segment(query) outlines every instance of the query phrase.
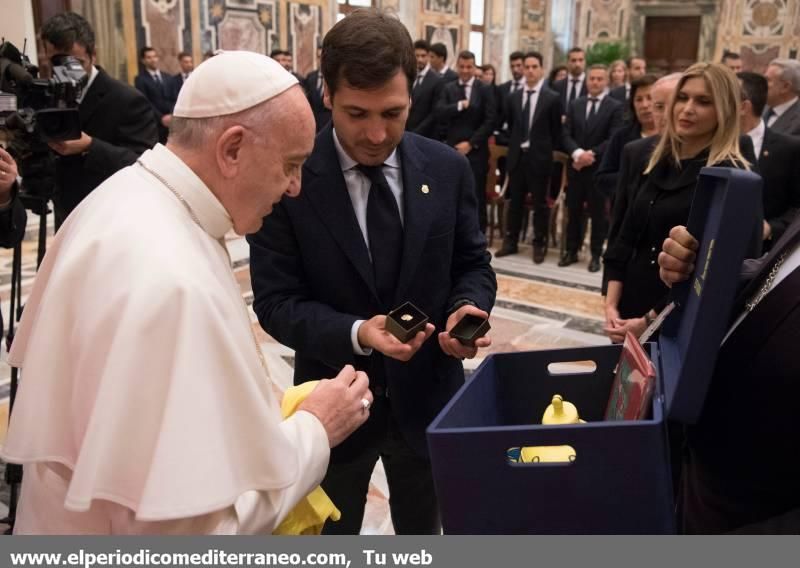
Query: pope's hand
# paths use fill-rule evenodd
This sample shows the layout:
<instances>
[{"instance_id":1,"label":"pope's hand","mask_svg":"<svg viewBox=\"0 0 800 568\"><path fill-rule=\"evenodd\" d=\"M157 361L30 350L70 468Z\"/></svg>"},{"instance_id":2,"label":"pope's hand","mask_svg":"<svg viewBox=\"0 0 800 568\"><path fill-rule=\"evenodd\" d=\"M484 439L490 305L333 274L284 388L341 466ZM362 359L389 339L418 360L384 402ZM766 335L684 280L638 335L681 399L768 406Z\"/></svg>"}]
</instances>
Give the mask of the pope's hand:
<instances>
[{"instance_id":1,"label":"pope's hand","mask_svg":"<svg viewBox=\"0 0 800 568\"><path fill-rule=\"evenodd\" d=\"M450 315L446 324L446 331L439 333L438 338L441 349L447 354L459 359L474 358L477 354L477 349L491 346L491 338L487 335L476 340L475 346L467 346L462 344L456 339L450 336L449 332L465 315L469 314L488 319L488 314L473 305L468 304L462 306Z\"/></svg>"},{"instance_id":2,"label":"pope's hand","mask_svg":"<svg viewBox=\"0 0 800 568\"><path fill-rule=\"evenodd\" d=\"M363 349L374 349L387 356L405 362L409 361L416 353L422 345L431 335L435 328L432 324L428 323L423 331L418 332L409 342L403 343L386 330L386 316L378 315L362 323L357 334L359 343Z\"/></svg>"},{"instance_id":3,"label":"pope's hand","mask_svg":"<svg viewBox=\"0 0 800 568\"><path fill-rule=\"evenodd\" d=\"M330 447L335 447L343 441L367 420L373 399L367 375L363 372L357 371L351 366L347 364L334 379L323 379L299 406L297 410L303 410L309 412L318 418L322 424L328 436Z\"/></svg>"},{"instance_id":4,"label":"pope's hand","mask_svg":"<svg viewBox=\"0 0 800 568\"><path fill-rule=\"evenodd\" d=\"M694 264L698 243L684 226L676 226L670 231L669 236L664 242L658 261L660 278L669 288L674 284L687 280L694 270Z\"/></svg>"}]
</instances>

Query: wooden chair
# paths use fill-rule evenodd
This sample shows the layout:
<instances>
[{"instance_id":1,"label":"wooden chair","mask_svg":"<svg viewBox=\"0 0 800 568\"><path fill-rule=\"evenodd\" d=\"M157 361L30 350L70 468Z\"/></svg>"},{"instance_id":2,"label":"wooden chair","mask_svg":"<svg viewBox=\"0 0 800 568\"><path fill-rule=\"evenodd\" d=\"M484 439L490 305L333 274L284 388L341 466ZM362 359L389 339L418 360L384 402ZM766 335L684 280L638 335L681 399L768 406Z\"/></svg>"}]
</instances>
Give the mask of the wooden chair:
<instances>
[{"instance_id":1,"label":"wooden chair","mask_svg":"<svg viewBox=\"0 0 800 568\"><path fill-rule=\"evenodd\" d=\"M491 248L493 244L495 229L499 230L501 240L504 236L505 226L504 218L505 212L505 199L504 195L508 185L508 175L507 175L503 186L499 187L497 183L498 177L498 160L502 157L507 156L508 150L506 146L499 146L495 144L489 145L490 151L487 180L485 188L486 202L488 208L487 217L488 243Z\"/></svg>"},{"instance_id":2,"label":"wooden chair","mask_svg":"<svg viewBox=\"0 0 800 568\"><path fill-rule=\"evenodd\" d=\"M559 247L560 254L564 253L566 245L566 233L568 218L566 201L567 181L567 168L569 167L570 157L565 153L558 151L553 151L553 161L558 162L562 164L560 185L558 195L550 213L550 220L549 225L551 242L554 247Z\"/></svg>"}]
</instances>

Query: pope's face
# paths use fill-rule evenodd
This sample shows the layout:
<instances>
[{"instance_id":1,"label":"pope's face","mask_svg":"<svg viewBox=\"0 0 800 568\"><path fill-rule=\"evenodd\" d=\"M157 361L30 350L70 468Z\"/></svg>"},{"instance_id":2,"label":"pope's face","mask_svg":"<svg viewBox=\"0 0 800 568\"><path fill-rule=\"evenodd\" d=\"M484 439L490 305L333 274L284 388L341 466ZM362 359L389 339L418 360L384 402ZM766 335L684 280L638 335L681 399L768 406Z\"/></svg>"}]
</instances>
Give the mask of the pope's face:
<instances>
[{"instance_id":1,"label":"pope's face","mask_svg":"<svg viewBox=\"0 0 800 568\"><path fill-rule=\"evenodd\" d=\"M315 130L314 117L301 88L295 87L283 95L288 99L280 112L274 112L268 125L255 129L246 129L241 149L241 165L230 201L225 205L234 222L234 229L240 235L253 233L259 230L265 217L271 213L273 208L284 196L295 197L300 193L302 165L313 149Z\"/></svg>"},{"instance_id":2,"label":"pope's face","mask_svg":"<svg viewBox=\"0 0 800 568\"><path fill-rule=\"evenodd\" d=\"M375 89L357 89L352 87L344 80L340 81L332 98L326 88L326 100L332 110L332 119L338 138L347 155L357 162L364 165L380 165L391 155L402 139L410 105L408 77L399 69L395 76Z\"/></svg>"}]
</instances>

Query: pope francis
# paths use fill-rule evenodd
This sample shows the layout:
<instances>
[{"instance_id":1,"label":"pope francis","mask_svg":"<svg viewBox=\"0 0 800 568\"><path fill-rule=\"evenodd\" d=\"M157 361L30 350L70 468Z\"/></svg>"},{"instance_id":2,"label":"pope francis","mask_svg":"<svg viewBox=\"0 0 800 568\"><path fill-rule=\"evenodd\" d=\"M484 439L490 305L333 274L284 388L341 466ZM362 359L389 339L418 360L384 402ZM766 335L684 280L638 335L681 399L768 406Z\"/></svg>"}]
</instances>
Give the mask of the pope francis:
<instances>
[{"instance_id":1,"label":"pope francis","mask_svg":"<svg viewBox=\"0 0 800 568\"><path fill-rule=\"evenodd\" d=\"M8 360L24 370L2 458L25 466L15 532L25 534L221 534L272 533L298 501L312 491L324 477L331 449L367 420L372 399L366 375L346 366L334 379L322 381L289 418L283 420L223 240L231 228L240 234L255 232L281 196L299 194L301 165L314 147L314 118L296 79L272 59L250 52L225 52L202 63L185 83L175 107L168 146L159 145L103 183L67 218L46 255L27 304Z\"/></svg>"}]
</instances>

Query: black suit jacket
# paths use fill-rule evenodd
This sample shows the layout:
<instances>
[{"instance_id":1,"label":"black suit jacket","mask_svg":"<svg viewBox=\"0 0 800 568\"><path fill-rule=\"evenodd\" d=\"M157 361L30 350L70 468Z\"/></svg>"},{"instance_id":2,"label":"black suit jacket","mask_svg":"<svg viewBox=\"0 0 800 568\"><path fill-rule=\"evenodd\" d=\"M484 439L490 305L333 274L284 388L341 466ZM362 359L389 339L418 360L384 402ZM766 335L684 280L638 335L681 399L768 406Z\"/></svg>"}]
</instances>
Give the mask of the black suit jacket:
<instances>
[{"instance_id":1,"label":"black suit jacket","mask_svg":"<svg viewBox=\"0 0 800 568\"><path fill-rule=\"evenodd\" d=\"M496 106L497 110L496 125L496 143L499 145L508 146L510 134L510 127L508 123L509 119L509 100L513 81L509 80L496 88Z\"/></svg>"},{"instance_id":2,"label":"black suit jacket","mask_svg":"<svg viewBox=\"0 0 800 568\"><path fill-rule=\"evenodd\" d=\"M324 106L323 93L317 87L318 78L320 74L320 70L313 70L306 78L304 88L315 118L316 126L316 131L319 132L331 121L331 110Z\"/></svg>"},{"instance_id":3,"label":"black suit jacket","mask_svg":"<svg viewBox=\"0 0 800 568\"><path fill-rule=\"evenodd\" d=\"M446 67L444 72L440 74L445 83L458 80L458 75L451 67Z\"/></svg>"},{"instance_id":4,"label":"black suit jacket","mask_svg":"<svg viewBox=\"0 0 800 568\"><path fill-rule=\"evenodd\" d=\"M799 534L800 527L800 429L797 418L797 401L800 396L800 358L796 357L797 339L800 335L800 294L796 293L800 268L795 270L785 280L776 285L730 335L720 348L710 386L699 422L687 429L688 454L682 491L684 531L695 533L737 532L771 534ZM742 289L731 312L732 321L743 312L745 302L760 288L780 253L794 251L800 237L800 219L796 219L769 253L761 259L745 261L742 273Z\"/></svg>"},{"instance_id":5,"label":"black suit jacket","mask_svg":"<svg viewBox=\"0 0 800 568\"><path fill-rule=\"evenodd\" d=\"M93 138L89 150L82 155L58 157L56 165L56 187L54 200L57 222L61 221L95 188L117 171L135 162L140 154L154 146L159 140L152 106L142 94L135 89L112 78L100 68L98 74L79 106L81 129Z\"/></svg>"},{"instance_id":6,"label":"black suit jacket","mask_svg":"<svg viewBox=\"0 0 800 568\"><path fill-rule=\"evenodd\" d=\"M350 331L355 321L387 313L377 296L369 253L356 219L329 126L317 136L315 149L303 168L301 195L295 199L283 198L257 234L247 237L251 247L251 272L254 294L253 306L263 328L282 343L296 350L295 383L334 376L346 363L368 372L378 364L386 381L392 414L409 443L421 454L427 453L424 429L464 381L462 362L444 354L432 336L409 362L404 363L375 354L367 358L354 355ZM450 148L411 133L405 133L399 148L403 174L404 250L394 301L395 306L410 300L426 314L439 331L444 330L449 308L460 299L468 299L488 312L494 304L496 282L484 236L479 228L473 177L466 160ZM334 459L344 459L375 439L375 415L332 454ZM425 185L430 189L426 194L419 189Z\"/></svg>"},{"instance_id":7,"label":"black suit jacket","mask_svg":"<svg viewBox=\"0 0 800 568\"><path fill-rule=\"evenodd\" d=\"M468 157L482 160L488 156L488 138L492 134L495 124L496 108L492 89L475 79L471 90L468 109L462 111L458 111L458 103L462 98L458 80L444 84L437 108L437 114L445 125L445 142L452 147L463 141L469 141L472 147Z\"/></svg>"},{"instance_id":8,"label":"black suit jacket","mask_svg":"<svg viewBox=\"0 0 800 568\"><path fill-rule=\"evenodd\" d=\"M568 86L571 87L570 80L572 76L568 76L567 79L562 79L554 82L551 87L551 88L559 94L564 111L566 112L568 108L567 98L569 91ZM588 96L587 81L589 75L586 75L578 95L579 99L581 97Z\"/></svg>"},{"instance_id":9,"label":"black suit jacket","mask_svg":"<svg viewBox=\"0 0 800 568\"><path fill-rule=\"evenodd\" d=\"M165 73L161 73L162 80L161 84L157 83L155 79L145 70L138 75L135 79L134 86L143 94L153 107L159 134L159 141L163 143L167 140L168 128L162 124L162 116L172 114L174 108L175 100L172 98L174 93L173 78L169 75Z\"/></svg>"},{"instance_id":10,"label":"black suit jacket","mask_svg":"<svg viewBox=\"0 0 800 568\"><path fill-rule=\"evenodd\" d=\"M177 100L179 94L184 82L182 74L180 72L173 76L172 76L168 82L168 95L172 109L174 110L174 106Z\"/></svg>"},{"instance_id":11,"label":"black suit jacket","mask_svg":"<svg viewBox=\"0 0 800 568\"><path fill-rule=\"evenodd\" d=\"M623 104L627 103L627 90L626 85L622 85L615 87L609 91L609 96Z\"/></svg>"},{"instance_id":12,"label":"black suit jacket","mask_svg":"<svg viewBox=\"0 0 800 568\"><path fill-rule=\"evenodd\" d=\"M549 174L553 160L553 151L559 147L562 137L562 113L561 102L557 93L546 88L542 88L535 108L528 139L530 144L525 160L534 168L545 175ZM508 171L513 172L521 158L521 145L523 141L523 133L527 116L523 116L523 98L525 90L515 92L510 96L508 105L510 134L508 160Z\"/></svg>"},{"instance_id":13,"label":"black suit jacket","mask_svg":"<svg viewBox=\"0 0 800 568\"><path fill-rule=\"evenodd\" d=\"M420 85L412 91L412 102L405 130L433 139L437 137L436 119L435 108L444 81L435 71L429 69Z\"/></svg>"},{"instance_id":14,"label":"black suit jacket","mask_svg":"<svg viewBox=\"0 0 800 568\"><path fill-rule=\"evenodd\" d=\"M622 104L606 95L600 103L595 116L590 122L586 115L589 102L588 97L582 97L572 102L567 110L563 139L563 149L570 155L579 148L594 151L596 160L594 165L590 168L585 168L577 173L594 172L599 165L611 137L622 125ZM570 168L570 174L575 173L574 169Z\"/></svg>"},{"instance_id":15,"label":"black suit jacket","mask_svg":"<svg viewBox=\"0 0 800 568\"><path fill-rule=\"evenodd\" d=\"M764 215L772 230L772 242L777 241L786 229L797 216L800 209L800 138L779 133L766 128L761 153L758 159L757 169L764 181L763 189Z\"/></svg>"}]
</instances>

